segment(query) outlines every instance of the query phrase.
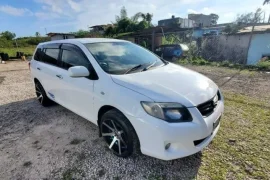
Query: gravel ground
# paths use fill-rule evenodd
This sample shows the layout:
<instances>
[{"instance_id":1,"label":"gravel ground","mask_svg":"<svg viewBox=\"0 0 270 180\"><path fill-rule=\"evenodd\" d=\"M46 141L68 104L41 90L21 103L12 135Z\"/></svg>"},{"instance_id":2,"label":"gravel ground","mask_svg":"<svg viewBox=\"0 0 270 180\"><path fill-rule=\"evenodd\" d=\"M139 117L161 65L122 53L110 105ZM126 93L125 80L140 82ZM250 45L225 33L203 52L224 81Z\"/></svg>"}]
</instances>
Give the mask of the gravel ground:
<instances>
[{"instance_id":1,"label":"gravel ground","mask_svg":"<svg viewBox=\"0 0 270 180\"><path fill-rule=\"evenodd\" d=\"M30 75L25 62L13 62L4 65L0 65L0 170L0 179L105 179L192 179L196 178L201 164L203 163L201 160L203 153L199 153L185 158L171 161L164 161L141 155L131 157L127 159L118 158L109 152L101 138L98 137L98 128L93 124L59 105L54 105L48 108L42 107L35 98L33 84L30 79ZM262 92L269 87L269 75L256 74L253 80L247 80L246 75L241 73L236 76L233 75L238 71L225 70L221 73L221 69L204 69L199 67L195 68L191 68L204 73L221 85L223 90L228 91L238 91L259 97ZM261 86L260 88L253 88L245 90L246 87L255 83ZM17 66L12 71L12 67L7 68L7 66ZM232 80L228 81L232 76Z\"/></svg>"}]
</instances>

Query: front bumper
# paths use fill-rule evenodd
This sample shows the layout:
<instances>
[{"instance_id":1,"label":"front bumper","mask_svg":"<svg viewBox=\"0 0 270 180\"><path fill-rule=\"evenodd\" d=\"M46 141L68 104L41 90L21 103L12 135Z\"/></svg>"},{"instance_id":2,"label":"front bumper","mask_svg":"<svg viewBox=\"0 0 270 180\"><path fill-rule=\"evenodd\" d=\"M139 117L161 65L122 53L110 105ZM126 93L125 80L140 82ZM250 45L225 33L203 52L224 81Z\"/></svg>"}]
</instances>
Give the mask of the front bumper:
<instances>
[{"instance_id":1,"label":"front bumper","mask_svg":"<svg viewBox=\"0 0 270 180\"><path fill-rule=\"evenodd\" d=\"M142 153L159 159L166 160L170 160L179 158L191 155L196 153L200 151L210 143L217 133L219 129L220 123L214 130L213 125L220 117L223 113L224 109L224 104L223 100L218 102L214 112L210 116L203 118L201 114L196 107L188 108L193 118L193 122L179 123L169 123L155 118L146 114L142 117L139 118L127 115L127 117L130 121L134 127L136 131L139 138ZM165 151L165 145L169 143L172 145Z\"/></svg>"}]
</instances>

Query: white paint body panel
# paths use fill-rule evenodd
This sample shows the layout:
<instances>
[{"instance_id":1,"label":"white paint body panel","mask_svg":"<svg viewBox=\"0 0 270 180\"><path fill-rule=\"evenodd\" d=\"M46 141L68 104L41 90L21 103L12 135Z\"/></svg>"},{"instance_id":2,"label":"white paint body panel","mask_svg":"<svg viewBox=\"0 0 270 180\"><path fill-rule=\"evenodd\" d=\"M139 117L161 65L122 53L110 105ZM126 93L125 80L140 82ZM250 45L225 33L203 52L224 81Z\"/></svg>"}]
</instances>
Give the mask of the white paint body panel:
<instances>
[{"instance_id":1,"label":"white paint body panel","mask_svg":"<svg viewBox=\"0 0 270 180\"><path fill-rule=\"evenodd\" d=\"M133 126L139 138L142 153L154 157L165 160L175 159L187 156L200 151L209 144L218 131L219 125L213 132L213 123L223 114L224 108L223 96L220 100L214 112L206 118L203 117L195 106L205 102L214 97L218 90L217 85L205 76L177 65L170 64L143 72L123 75L110 75L103 71L91 54L83 44L84 43L122 41L113 39L79 39L56 41L58 43L68 43L76 45L84 52L94 68L99 78L98 80L92 80L85 78L72 78L68 76L68 71L57 67L33 60L31 62L31 70L32 78L38 79L43 86L49 98L53 100L97 125L98 116L98 112L102 106L109 105L114 107L119 110L126 116ZM169 123L151 116L145 112L140 103L141 101L162 102L177 102L187 106L193 118L193 122L183 123ZM195 146L193 141L202 139L206 138L199 146ZM171 143L171 147L166 151L164 147L166 143ZM62 80L56 77L57 74L62 75ZM38 67L43 70L37 70ZM49 94L53 94L54 98Z\"/></svg>"}]
</instances>

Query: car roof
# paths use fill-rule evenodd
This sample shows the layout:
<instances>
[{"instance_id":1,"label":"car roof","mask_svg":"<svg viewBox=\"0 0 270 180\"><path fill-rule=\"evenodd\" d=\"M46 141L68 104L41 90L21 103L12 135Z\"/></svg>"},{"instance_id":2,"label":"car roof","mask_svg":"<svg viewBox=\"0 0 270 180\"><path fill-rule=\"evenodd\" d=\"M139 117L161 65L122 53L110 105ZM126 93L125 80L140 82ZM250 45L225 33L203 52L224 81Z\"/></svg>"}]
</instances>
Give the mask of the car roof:
<instances>
[{"instance_id":1,"label":"car roof","mask_svg":"<svg viewBox=\"0 0 270 180\"><path fill-rule=\"evenodd\" d=\"M53 44L60 43L83 43L81 44L91 43L108 42L128 42L124 40L113 39L107 38L76 38L74 39L68 39L60 40L56 40L40 43L39 45Z\"/></svg>"}]
</instances>

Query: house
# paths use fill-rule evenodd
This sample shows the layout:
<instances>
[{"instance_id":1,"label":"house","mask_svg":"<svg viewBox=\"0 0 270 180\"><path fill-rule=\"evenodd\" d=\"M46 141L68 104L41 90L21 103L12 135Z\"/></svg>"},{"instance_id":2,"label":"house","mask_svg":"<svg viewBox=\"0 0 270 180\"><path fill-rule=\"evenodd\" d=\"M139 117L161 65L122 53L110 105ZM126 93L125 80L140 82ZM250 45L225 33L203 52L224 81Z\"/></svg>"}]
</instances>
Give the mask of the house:
<instances>
[{"instance_id":1,"label":"house","mask_svg":"<svg viewBox=\"0 0 270 180\"><path fill-rule=\"evenodd\" d=\"M210 26L212 25L212 21L213 17L212 15L196 14L188 14L188 19L195 21L196 26L199 27L205 27Z\"/></svg>"},{"instance_id":2,"label":"house","mask_svg":"<svg viewBox=\"0 0 270 180\"><path fill-rule=\"evenodd\" d=\"M186 19L178 17L172 16L172 18L171 19L167 19L159 20L158 22L158 26L176 27L187 28L192 28L194 24L194 21L189 19Z\"/></svg>"},{"instance_id":3,"label":"house","mask_svg":"<svg viewBox=\"0 0 270 180\"><path fill-rule=\"evenodd\" d=\"M51 32L47 34L51 39L51 41L55 40L70 39L74 39L75 37L75 35L70 33L55 33Z\"/></svg>"},{"instance_id":4,"label":"house","mask_svg":"<svg viewBox=\"0 0 270 180\"><path fill-rule=\"evenodd\" d=\"M113 26L112 24L107 24L105 25L95 25L88 28L90 28L90 32L103 34L108 27Z\"/></svg>"},{"instance_id":5,"label":"house","mask_svg":"<svg viewBox=\"0 0 270 180\"><path fill-rule=\"evenodd\" d=\"M253 26L248 26L240 30L236 33L232 34L224 34L217 36L203 36L202 41L202 54L204 54L204 58L214 60L212 61L228 60L237 63L251 65L256 64L264 57L270 57L270 24L266 24L262 25L255 25L253 32L252 31Z\"/></svg>"},{"instance_id":6,"label":"house","mask_svg":"<svg viewBox=\"0 0 270 180\"><path fill-rule=\"evenodd\" d=\"M200 38L204 36L211 35L220 35L227 25L229 25L232 23L226 23L222 24L219 24L208 27L198 27L194 28L193 33L192 37L193 36L196 39Z\"/></svg>"},{"instance_id":7,"label":"house","mask_svg":"<svg viewBox=\"0 0 270 180\"><path fill-rule=\"evenodd\" d=\"M264 57L266 57L270 58L270 24L265 24L267 25L256 26L254 27L253 34L251 34L252 28L252 26L246 27L238 31L240 32L236 33L240 35L244 35L248 34L249 35L248 37L249 39L251 35L251 40L250 45L248 50L247 59L247 64L254 64L258 63L258 61Z\"/></svg>"}]
</instances>

